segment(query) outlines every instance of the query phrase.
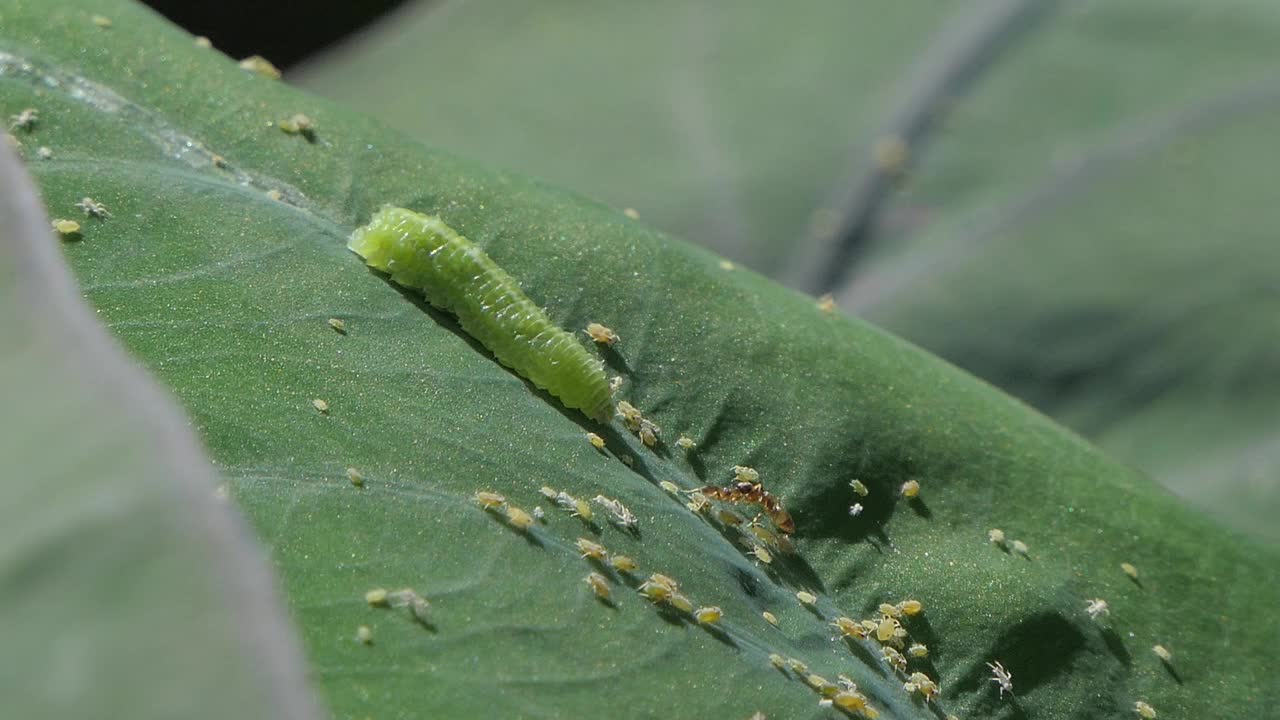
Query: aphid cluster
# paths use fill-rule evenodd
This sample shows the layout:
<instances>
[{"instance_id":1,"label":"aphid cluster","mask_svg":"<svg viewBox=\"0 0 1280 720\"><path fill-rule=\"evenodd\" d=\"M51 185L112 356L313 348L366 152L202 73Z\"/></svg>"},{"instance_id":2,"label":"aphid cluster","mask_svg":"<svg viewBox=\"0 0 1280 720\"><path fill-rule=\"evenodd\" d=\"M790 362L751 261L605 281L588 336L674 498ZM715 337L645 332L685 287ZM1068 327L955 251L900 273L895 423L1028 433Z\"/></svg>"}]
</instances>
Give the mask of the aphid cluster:
<instances>
[{"instance_id":1,"label":"aphid cluster","mask_svg":"<svg viewBox=\"0 0 1280 720\"><path fill-rule=\"evenodd\" d=\"M579 517L583 522L590 523L594 520L594 513L589 503L585 500L577 498L564 491L558 491L548 486L542 486L538 492L558 506L570 511L571 516Z\"/></svg>"},{"instance_id":2,"label":"aphid cluster","mask_svg":"<svg viewBox=\"0 0 1280 720\"><path fill-rule=\"evenodd\" d=\"M638 589L639 593L655 604L666 604L683 612L692 612L693 608L691 601L680 592L678 584L675 580L663 574L653 573Z\"/></svg>"},{"instance_id":3,"label":"aphid cluster","mask_svg":"<svg viewBox=\"0 0 1280 720\"><path fill-rule=\"evenodd\" d=\"M621 417L626 427L632 432L636 434L647 447L653 447L657 445L661 429L658 425L643 417L639 410L626 401L619 401L616 406L617 415Z\"/></svg>"},{"instance_id":4,"label":"aphid cluster","mask_svg":"<svg viewBox=\"0 0 1280 720\"><path fill-rule=\"evenodd\" d=\"M925 674L917 671L912 673L902 687L909 693L918 692L924 697L926 702L934 700L940 692L939 686Z\"/></svg>"},{"instance_id":5,"label":"aphid cluster","mask_svg":"<svg viewBox=\"0 0 1280 720\"><path fill-rule=\"evenodd\" d=\"M501 511L507 523L514 528L523 532L528 530L534 525L535 517L522 509L509 504L504 496L498 493L489 491L478 491L474 497L477 503L485 510L495 512Z\"/></svg>"},{"instance_id":6,"label":"aphid cluster","mask_svg":"<svg viewBox=\"0 0 1280 720\"><path fill-rule=\"evenodd\" d=\"M836 707L848 713L856 713L862 717L872 720L879 717L879 711L870 706L868 698L860 692L857 685L853 680L842 674L837 675L837 682L832 682L826 678L811 672L805 663L795 658L787 658L775 652L769 655L769 662L780 671L789 672L821 696L818 704L822 707Z\"/></svg>"}]
</instances>

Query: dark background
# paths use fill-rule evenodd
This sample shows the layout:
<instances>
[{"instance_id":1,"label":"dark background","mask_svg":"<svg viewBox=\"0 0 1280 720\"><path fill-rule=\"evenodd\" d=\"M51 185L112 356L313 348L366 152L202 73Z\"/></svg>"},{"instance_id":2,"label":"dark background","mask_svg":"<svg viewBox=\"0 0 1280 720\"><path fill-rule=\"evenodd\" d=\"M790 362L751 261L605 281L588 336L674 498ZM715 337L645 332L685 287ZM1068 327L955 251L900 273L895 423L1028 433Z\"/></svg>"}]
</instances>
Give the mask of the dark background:
<instances>
[{"instance_id":1,"label":"dark background","mask_svg":"<svg viewBox=\"0 0 1280 720\"><path fill-rule=\"evenodd\" d=\"M384 14L404 4L406 0L324 0L301 3L274 3L257 0L221 0L217 2L194 2L190 0L146 0L146 4L195 35L207 36L219 50L236 59L252 55L261 55L283 69L350 34L357 32Z\"/></svg>"}]
</instances>

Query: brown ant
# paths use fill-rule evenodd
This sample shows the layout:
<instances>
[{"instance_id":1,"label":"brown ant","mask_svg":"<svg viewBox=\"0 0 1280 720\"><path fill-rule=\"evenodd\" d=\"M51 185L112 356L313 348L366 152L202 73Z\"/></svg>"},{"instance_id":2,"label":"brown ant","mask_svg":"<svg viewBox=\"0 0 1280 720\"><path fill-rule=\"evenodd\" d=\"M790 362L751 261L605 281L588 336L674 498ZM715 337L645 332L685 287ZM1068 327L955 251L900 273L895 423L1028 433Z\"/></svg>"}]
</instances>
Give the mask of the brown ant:
<instances>
[{"instance_id":1,"label":"brown ant","mask_svg":"<svg viewBox=\"0 0 1280 720\"><path fill-rule=\"evenodd\" d=\"M794 520L784 508L778 498L766 491L760 483L738 481L724 487L710 486L703 487L700 492L707 497L730 503L747 503L759 505L770 518L776 527L785 534L793 534L795 530Z\"/></svg>"}]
</instances>

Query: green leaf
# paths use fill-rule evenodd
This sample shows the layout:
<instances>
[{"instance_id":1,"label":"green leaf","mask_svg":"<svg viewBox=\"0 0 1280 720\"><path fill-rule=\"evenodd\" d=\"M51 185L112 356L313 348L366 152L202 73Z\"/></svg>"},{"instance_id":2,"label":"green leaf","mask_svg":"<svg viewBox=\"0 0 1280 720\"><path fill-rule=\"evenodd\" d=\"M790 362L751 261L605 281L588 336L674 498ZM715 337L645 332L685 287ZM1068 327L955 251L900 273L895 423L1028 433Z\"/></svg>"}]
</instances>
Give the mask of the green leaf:
<instances>
[{"instance_id":1,"label":"green leaf","mask_svg":"<svg viewBox=\"0 0 1280 720\"><path fill-rule=\"evenodd\" d=\"M905 626L932 651L918 667L942 683L938 708L964 717L1131 717L1134 700L1144 699L1168 716L1264 714L1279 698L1268 669L1279 629L1280 557L1213 525L1147 480L980 381L858 321L822 313L812 301L608 209L514 175L487 170L419 146L361 116L242 70L130 5L97 1L115 21L108 32L93 27L83 4L62 0L41 7L4 4L0 98L5 107L40 106L42 121L22 142L54 149L54 160L28 159L54 214L73 213L72 202L89 194L113 212L64 248L84 290L106 324L179 396L282 572L314 672L334 716L465 717L530 716L794 717L817 713L815 692L767 660L771 651L802 659L815 674L853 677L885 717L930 718L935 710L909 698L870 642L833 642L835 616L871 617L880 603L916 597L926 609ZM346 236L383 202L438 214L491 255L565 329L601 321L623 338L605 362L626 380L620 395L664 428L658 450L644 448L620 423L594 425L504 369L450 320L387 282L344 249ZM752 465L795 516L797 552L753 563L733 531L693 513L657 485L663 480L688 488L728 482L732 465ZM582 579L595 567L577 556L575 538L588 537L678 581L694 603L724 608L719 629L704 629L637 596L632 581L613 574L614 606L598 602ZM638 533L624 533L598 514L593 527L546 503L538 491L544 484L586 499L599 493L619 499L639 517ZM522 533L472 501L485 488L528 510L544 504L547 520ZM411 588L431 601L424 623L402 608L370 607L365 592ZM314 143L272 125L301 111L317 121ZM1029 558L1005 552L986 541L993 526L1030 545ZM1012 672L1015 696L999 698L986 664L999 661ZM871 488L862 516L850 518L855 476ZM1093 622L1084 611L1089 598L1106 598L1111 615ZM909 477L924 486L916 502L896 497ZM1170 669L1150 651L1157 641L1176 652ZM682 433L699 443L687 456L672 443ZM818 594L813 611L796 602L799 589ZM351 639L361 624L372 627L371 645ZM1121 561L1139 567L1140 583L1120 572ZM587 443L588 430L606 438L603 453ZM362 488L347 480L347 467L363 474Z\"/></svg>"},{"instance_id":2,"label":"green leaf","mask_svg":"<svg viewBox=\"0 0 1280 720\"><path fill-rule=\"evenodd\" d=\"M954 107L943 133L922 148L915 176L886 216L928 218L920 234L907 237L890 223L841 299L850 307L1037 406L1235 527L1279 543L1280 470L1280 391L1273 338L1280 326L1274 272L1280 258L1273 236L1280 214L1270 195L1275 170L1265 148L1280 115L1280 86L1273 49L1280 40L1280 5L1263 2L1229 2L1201 14L1192 3L1151 2L1070 4L985 80L977 92Z\"/></svg>"},{"instance_id":3,"label":"green leaf","mask_svg":"<svg viewBox=\"0 0 1280 720\"><path fill-rule=\"evenodd\" d=\"M0 625L4 628L5 654L0 684L7 714L14 717L245 718L313 718L319 715L304 681L302 657L283 614L261 555L215 491L214 477L201 450L176 409L110 339L77 296L30 183L9 148L0 148L0 308L0 455L5 462L0 488Z\"/></svg>"}]
</instances>

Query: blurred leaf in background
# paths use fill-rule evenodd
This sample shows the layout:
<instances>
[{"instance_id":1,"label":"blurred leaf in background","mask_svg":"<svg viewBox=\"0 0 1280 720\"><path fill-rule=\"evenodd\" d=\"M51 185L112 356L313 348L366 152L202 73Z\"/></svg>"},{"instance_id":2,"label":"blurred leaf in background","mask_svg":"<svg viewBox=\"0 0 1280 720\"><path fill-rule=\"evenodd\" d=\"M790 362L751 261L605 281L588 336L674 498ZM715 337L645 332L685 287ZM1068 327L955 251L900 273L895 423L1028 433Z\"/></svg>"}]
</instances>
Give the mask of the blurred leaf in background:
<instances>
[{"instance_id":1,"label":"blurred leaf in background","mask_svg":"<svg viewBox=\"0 0 1280 720\"><path fill-rule=\"evenodd\" d=\"M768 7L707 3L540 3L514 11L503 2L416 3L344 48L299 69L295 79L319 92L361 105L423 140L581 189L813 293L833 290L842 304L1001 386L1098 442L1233 526L1279 542L1280 390L1276 342L1275 209L1266 196L1278 173L1263 147L1276 110L1280 5L1260 0L1140 2L804 3Z\"/></svg>"},{"instance_id":2,"label":"blurred leaf in background","mask_svg":"<svg viewBox=\"0 0 1280 720\"><path fill-rule=\"evenodd\" d=\"M0 687L6 718L280 718L306 720L321 717L306 684L303 660L259 548L230 505L181 413L121 351L83 302L67 270L30 182L8 146L0 148L0 431L0 625L4 640Z\"/></svg>"},{"instance_id":3,"label":"blurred leaf in background","mask_svg":"<svg viewBox=\"0 0 1280 720\"><path fill-rule=\"evenodd\" d=\"M952 106L943 131L926 146L907 186L883 216L923 218L912 230L886 222L864 251L867 259L849 272L839 295L846 306L1025 399L1234 526L1280 543L1280 300L1280 202L1280 164L1272 151L1280 115L1280 4L1272 2L1171 2L1069 3L1007 63L997 64L973 94Z\"/></svg>"}]
</instances>

